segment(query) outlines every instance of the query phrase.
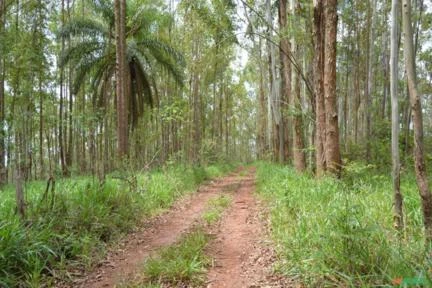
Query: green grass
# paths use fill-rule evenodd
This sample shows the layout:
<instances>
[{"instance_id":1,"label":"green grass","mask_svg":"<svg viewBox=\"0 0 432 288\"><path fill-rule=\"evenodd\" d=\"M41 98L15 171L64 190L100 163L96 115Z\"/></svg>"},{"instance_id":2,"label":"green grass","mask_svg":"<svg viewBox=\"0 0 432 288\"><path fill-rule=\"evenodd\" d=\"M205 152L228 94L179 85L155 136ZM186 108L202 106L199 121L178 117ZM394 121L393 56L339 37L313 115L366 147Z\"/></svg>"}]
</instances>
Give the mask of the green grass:
<instances>
[{"instance_id":1,"label":"green grass","mask_svg":"<svg viewBox=\"0 0 432 288\"><path fill-rule=\"evenodd\" d=\"M220 220L221 217L224 210L231 204L232 199L233 198L228 195L221 195L215 198L211 199L210 199L207 205L208 209L203 213L202 218L207 224L207 225L211 225L215 223Z\"/></svg>"},{"instance_id":2,"label":"green grass","mask_svg":"<svg viewBox=\"0 0 432 288\"><path fill-rule=\"evenodd\" d=\"M270 212L272 233L281 259L276 267L279 271L289 276L299 278L308 287L365 287L390 285L393 279L400 278L427 277L432 263L426 258L422 228L422 215L414 176L409 174L403 176L402 185L407 228L401 239L393 228L392 199L392 183L389 176L379 174L371 167L354 164L348 167L342 181L330 178L316 179L310 176L297 174L292 168L259 162L257 172L258 190L271 208Z\"/></svg>"},{"instance_id":3,"label":"green grass","mask_svg":"<svg viewBox=\"0 0 432 288\"><path fill-rule=\"evenodd\" d=\"M208 179L221 175L233 168L229 165L217 165L205 168L201 167L196 168L176 166L136 175L136 188L132 187L125 181L108 176L102 188L94 178L84 177L57 180L53 205L41 200L46 184L40 181L26 183L27 221L20 221L14 212L14 186L6 186L0 193L0 287L39 287L43 284L50 286L54 276L67 281L70 269L87 269L103 256L106 246L134 228L144 217L150 217L169 207L179 197L196 189L197 185Z\"/></svg>"},{"instance_id":4,"label":"green grass","mask_svg":"<svg viewBox=\"0 0 432 288\"><path fill-rule=\"evenodd\" d=\"M204 250L209 240L209 236L200 229L198 229L186 235L176 244L168 247L161 250L158 256L148 259L144 264L143 272L145 276L144 285L157 285L161 283L176 285L190 285L186 287L202 284L205 278L206 269L210 264L210 258L206 256Z\"/></svg>"}]
</instances>

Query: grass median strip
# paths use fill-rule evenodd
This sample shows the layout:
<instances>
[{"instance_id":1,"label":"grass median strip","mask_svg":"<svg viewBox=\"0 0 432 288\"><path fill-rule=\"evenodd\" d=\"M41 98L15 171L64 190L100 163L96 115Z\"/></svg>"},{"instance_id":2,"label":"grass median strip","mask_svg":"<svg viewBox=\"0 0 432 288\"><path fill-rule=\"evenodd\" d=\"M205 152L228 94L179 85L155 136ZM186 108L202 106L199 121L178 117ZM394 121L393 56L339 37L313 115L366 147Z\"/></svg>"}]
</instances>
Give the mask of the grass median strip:
<instances>
[{"instance_id":1,"label":"grass median strip","mask_svg":"<svg viewBox=\"0 0 432 288\"><path fill-rule=\"evenodd\" d=\"M181 238L176 244L163 248L155 255L144 262L142 274L132 281L119 287L128 288L142 287L147 288L166 287L186 285L185 287L198 287L204 283L207 269L211 264L211 258L205 254L205 250L211 238L211 237L206 229L218 222L221 219L223 211L230 206L232 198L227 195L221 195L208 201L208 208L203 214L201 218L201 223L196 225L192 230Z\"/></svg>"},{"instance_id":2,"label":"grass median strip","mask_svg":"<svg viewBox=\"0 0 432 288\"><path fill-rule=\"evenodd\" d=\"M222 216L223 211L227 208L228 208L231 203L232 199L231 196L227 195L222 195L210 200L208 204L209 208L203 213L202 218L205 222L207 225L211 225L219 221Z\"/></svg>"}]
</instances>

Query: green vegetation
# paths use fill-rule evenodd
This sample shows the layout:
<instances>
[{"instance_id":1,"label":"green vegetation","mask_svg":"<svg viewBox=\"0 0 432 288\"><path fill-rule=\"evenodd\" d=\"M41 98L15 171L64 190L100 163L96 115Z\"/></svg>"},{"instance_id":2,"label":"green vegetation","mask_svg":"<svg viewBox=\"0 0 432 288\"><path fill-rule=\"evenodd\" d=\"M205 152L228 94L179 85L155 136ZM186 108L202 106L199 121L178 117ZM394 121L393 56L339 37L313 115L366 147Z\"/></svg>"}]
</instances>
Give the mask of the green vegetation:
<instances>
[{"instance_id":1,"label":"green vegetation","mask_svg":"<svg viewBox=\"0 0 432 288\"><path fill-rule=\"evenodd\" d=\"M186 235L176 244L163 249L158 255L147 260L144 264L143 272L145 276L143 282L148 283L144 285L159 285L159 283L167 283L175 285L185 284L194 286L203 283L206 270L210 263L210 259L205 255L204 250L210 238L202 229L198 228L196 230ZM133 284L128 287L136 287L132 285L139 285L138 288L145 284ZM143 286L146 287L158 287L156 286Z\"/></svg>"},{"instance_id":2,"label":"green vegetation","mask_svg":"<svg viewBox=\"0 0 432 288\"><path fill-rule=\"evenodd\" d=\"M258 191L268 202L271 208L271 217L272 233L281 257L277 267L283 274L300 277L307 287L333 287L338 286L367 287L391 284L394 279L418 277L424 279L430 276L428 269L432 263L425 256L421 208L414 175L408 174L402 178L402 188L404 192L404 206L406 218L406 231L400 238L393 227L392 198L392 184L390 176L382 175L372 167L353 164L347 167L342 181L331 178L316 179L308 175L296 173L293 168L279 166L275 164L259 163L257 172Z\"/></svg>"},{"instance_id":3,"label":"green vegetation","mask_svg":"<svg viewBox=\"0 0 432 288\"><path fill-rule=\"evenodd\" d=\"M42 198L45 190L45 182L32 182L26 185L27 204L27 220L23 223L14 212L14 187L8 185L1 194L0 203L0 281L1 287L39 287L44 283L50 283L55 276L64 280L69 277L68 268L89 268L103 253L107 243L114 241L121 235L131 230L144 217L149 217L170 206L176 198L195 189L197 185L207 179L221 175L233 167L225 164L207 167L190 168L183 166L176 166L157 171L137 175L127 181L120 180L115 177L108 177L102 187L97 180L90 178L72 178L58 181L53 202L50 194L43 202ZM135 182L131 180L136 178L136 185L128 185Z\"/></svg>"},{"instance_id":4,"label":"green vegetation","mask_svg":"<svg viewBox=\"0 0 432 288\"><path fill-rule=\"evenodd\" d=\"M209 209L204 212L202 216L202 219L209 225L213 224L218 221L219 221L221 217L223 212L231 203L232 199L230 196L226 195L221 195L216 198L210 200L208 204Z\"/></svg>"}]
</instances>

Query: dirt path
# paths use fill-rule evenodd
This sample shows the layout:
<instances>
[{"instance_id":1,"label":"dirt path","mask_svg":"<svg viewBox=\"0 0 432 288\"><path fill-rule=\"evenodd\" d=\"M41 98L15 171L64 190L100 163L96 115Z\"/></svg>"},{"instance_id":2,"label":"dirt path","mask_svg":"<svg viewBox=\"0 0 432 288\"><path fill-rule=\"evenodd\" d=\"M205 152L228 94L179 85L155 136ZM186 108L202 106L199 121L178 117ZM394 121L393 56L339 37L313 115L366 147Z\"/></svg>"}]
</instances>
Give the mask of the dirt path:
<instances>
[{"instance_id":1,"label":"dirt path","mask_svg":"<svg viewBox=\"0 0 432 288\"><path fill-rule=\"evenodd\" d=\"M185 199L181 200L168 211L159 217L152 220L140 230L129 235L122 243L120 247L110 252L104 261L91 273L75 281L69 287L99 288L104 287L115 287L124 280L131 279L138 273L142 263L151 253L160 248L173 244L197 222L207 206L209 200L223 193L228 193L232 195L233 199L231 207L224 213L224 217L213 232L215 239L210 243L207 252L214 260L212 267L208 272L205 288L220 288L225 287L240 288L247 287L251 288L266 287L296 287L295 285L273 275L272 268L275 258L273 251L266 237L265 228L261 215L263 210L254 196L255 186L255 169L246 170L240 169L238 171L201 187L198 192Z\"/></svg>"},{"instance_id":2,"label":"dirt path","mask_svg":"<svg viewBox=\"0 0 432 288\"><path fill-rule=\"evenodd\" d=\"M240 182L240 187L233 195L233 202L229 211L225 214L218 231L216 240L210 245L209 252L215 261L213 267L208 273L207 288L238 287L296 287L284 279L274 276L272 272L272 265L275 259L273 251L269 245L265 232L263 221L260 217L260 205L254 196L255 188L255 172L252 168L247 175L239 178Z\"/></svg>"},{"instance_id":3,"label":"dirt path","mask_svg":"<svg viewBox=\"0 0 432 288\"><path fill-rule=\"evenodd\" d=\"M141 230L131 234L124 240L119 248L109 253L105 260L93 272L86 276L76 280L71 285L65 287L82 287L89 288L114 287L124 279L132 278L139 268L144 259L150 255L150 253L162 247L173 244L179 237L189 229L202 213L206 207L207 201L223 192L230 191L238 188L239 182L236 172L225 177L213 181L209 184L200 187L197 193L192 194L189 198L180 201L166 213L148 223Z\"/></svg>"}]
</instances>

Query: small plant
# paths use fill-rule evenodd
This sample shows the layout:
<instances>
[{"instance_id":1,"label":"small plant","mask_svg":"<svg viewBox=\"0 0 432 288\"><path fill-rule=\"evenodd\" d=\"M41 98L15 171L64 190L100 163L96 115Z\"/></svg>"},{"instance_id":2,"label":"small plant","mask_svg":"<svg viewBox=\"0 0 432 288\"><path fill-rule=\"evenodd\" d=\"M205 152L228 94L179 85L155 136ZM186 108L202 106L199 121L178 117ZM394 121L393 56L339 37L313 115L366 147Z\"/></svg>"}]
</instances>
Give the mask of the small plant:
<instances>
[{"instance_id":1,"label":"small plant","mask_svg":"<svg viewBox=\"0 0 432 288\"><path fill-rule=\"evenodd\" d=\"M147 284L157 285L159 283L168 283L174 285L180 284L197 285L203 283L206 270L210 263L210 259L205 255L204 250L209 240L209 236L205 234L202 230L199 229L185 236L175 245L162 249L158 256L150 258L145 262L143 271L145 276L145 280Z\"/></svg>"},{"instance_id":2,"label":"small plant","mask_svg":"<svg viewBox=\"0 0 432 288\"><path fill-rule=\"evenodd\" d=\"M202 219L209 225L211 225L215 223L220 220L221 217L223 212L230 204L232 200L231 196L226 195L222 195L210 200L209 201L207 205L210 208L204 212L202 216Z\"/></svg>"}]
</instances>

